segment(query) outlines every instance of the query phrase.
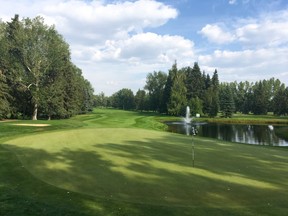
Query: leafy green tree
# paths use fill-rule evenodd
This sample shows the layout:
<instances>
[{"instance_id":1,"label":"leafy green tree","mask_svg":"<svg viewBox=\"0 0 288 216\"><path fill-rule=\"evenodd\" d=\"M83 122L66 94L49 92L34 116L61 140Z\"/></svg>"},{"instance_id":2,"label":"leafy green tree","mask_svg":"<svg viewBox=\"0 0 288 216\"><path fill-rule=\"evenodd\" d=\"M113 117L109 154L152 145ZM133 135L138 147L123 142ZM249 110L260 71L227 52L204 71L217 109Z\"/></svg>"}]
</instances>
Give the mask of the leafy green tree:
<instances>
[{"instance_id":1,"label":"leafy green tree","mask_svg":"<svg viewBox=\"0 0 288 216\"><path fill-rule=\"evenodd\" d=\"M9 99L11 97L8 92L8 85L7 85L5 77L1 70L0 71L0 119L5 118L7 117L10 112L10 108Z\"/></svg>"},{"instance_id":2,"label":"leafy green tree","mask_svg":"<svg viewBox=\"0 0 288 216\"><path fill-rule=\"evenodd\" d=\"M144 88L145 89L148 91L149 97L150 102L149 103L150 110L156 111L160 112L161 107L163 103L163 95L165 86L167 79L167 74L161 71L157 72L154 71L153 73L149 73L147 76L146 80L146 84Z\"/></svg>"},{"instance_id":3,"label":"leafy green tree","mask_svg":"<svg viewBox=\"0 0 288 216\"><path fill-rule=\"evenodd\" d=\"M241 83L233 82L235 83L231 83L231 86L235 103L235 111L243 112L244 106L245 97L246 91L245 86L246 86L245 82L239 82Z\"/></svg>"},{"instance_id":4,"label":"leafy green tree","mask_svg":"<svg viewBox=\"0 0 288 216\"><path fill-rule=\"evenodd\" d=\"M113 107L125 110L130 110L135 108L135 103L133 91L130 89L124 88L120 90L112 95L113 99Z\"/></svg>"},{"instance_id":5,"label":"leafy green tree","mask_svg":"<svg viewBox=\"0 0 288 216\"><path fill-rule=\"evenodd\" d=\"M189 102L188 103L188 104L190 108L191 113L194 117L197 114L203 115L203 104L202 100L197 97L195 98L191 98Z\"/></svg>"},{"instance_id":6,"label":"leafy green tree","mask_svg":"<svg viewBox=\"0 0 288 216\"><path fill-rule=\"evenodd\" d=\"M14 62L14 66L10 67L10 77L14 79L14 84L18 85L17 91L22 90L27 92L25 93L31 97L31 103L33 106L32 119L37 121L38 110L40 102L42 85L41 82L47 74L47 72L54 63L56 61L64 57L62 50L58 53L58 46L64 45L67 50L68 47L61 37L57 33L53 27L50 27L44 24L44 19L40 17L37 17L33 19L26 18L19 22L19 16L15 15L11 22L8 22L6 39L8 46L10 58ZM61 41L59 42L55 47L55 40ZM12 61L9 65L13 65Z\"/></svg>"},{"instance_id":7,"label":"leafy green tree","mask_svg":"<svg viewBox=\"0 0 288 216\"><path fill-rule=\"evenodd\" d=\"M139 89L136 93L135 98L135 102L136 110L138 110L142 112L142 111L147 109L147 98L145 90L141 90Z\"/></svg>"},{"instance_id":8,"label":"leafy green tree","mask_svg":"<svg viewBox=\"0 0 288 216\"><path fill-rule=\"evenodd\" d=\"M274 98L273 99L274 108L273 110L274 114L279 115L287 115L288 113L288 86L286 89L284 84L282 84L279 88Z\"/></svg>"},{"instance_id":9,"label":"leafy green tree","mask_svg":"<svg viewBox=\"0 0 288 216\"><path fill-rule=\"evenodd\" d=\"M271 95L270 97L268 110L271 111L275 110L274 109L274 103L273 98L275 97L279 90L281 90L282 86L283 85L279 79L275 79L273 76L272 78L268 80L268 81L270 85L270 89Z\"/></svg>"},{"instance_id":10,"label":"leafy green tree","mask_svg":"<svg viewBox=\"0 0 288 216\"><path fill-rule=\"evenodd\" d=\"M62 118L69 117L66 111L65 106L68 104L65 104L66 89L67 81L65 77L66 71L70 70L76 70L76 67L71 66L70 59L69 45L65 43L64 39L59 35L55 32L53 37L51 37L48 55L49 61L53 62L45 72L42 77L40 82L39 95L40 93L39 110L41 116L47 116L49 120L53 117L58 118ZM69 83L71 86L75 85L75 83Z\"/></svg>"},{"instance_id":11,"label":"leafy green tree","mask_svg":"<svg viewBox=\"0 0 288 216\"><path fill-rule=\"evenodd\" d=\"M0 21L0 65L0 119L5 117L9 114L10 110L10 106L9 99L11 97L9 93L9 88L7 84L6 77L4 73L6 63L5 65L6 58L5 60L6 46L6 44L4 40L5 34L5 24L1 22L1 19Z\"/></svg>"},{"instance_id":12,"label":"leafy green tree","mask_svg":"<svg viewBox=\"0 0 288 216\"><path fill-rule=\"evenodd\" d=\"M82 75L82 71L78 67L71 63L70 63L69 67L65 70L63 75L65 80L66 80L64 87L64 103L65 115L67 118L80 113L85 113L90 110L92 109L93 103L93 90L91 86L92 85L86 86L87 82Z\"/></svg>"},{"instance_id":13,"label":"leafy green tree","mask_svg":"<svg viewBox=\"0 0 288 216\"><path fill-rule=\"evenodd\" d=\"M43 18L37 17L33 19L25 18L20 21L17 14L15 17L3 27L3 24L0 25L0 48L1 52L0 59L0 69L5 76L5 81L9 88L11 113L13 117L21 117L32 116L32 120L37 120L38 116L52 118L50 117L62 118L66 118L79 113L84 113L92 110L93 102L93 89L89 81L84 78L80 69L75 66L71 61L69 46L53 27L45 25ZM4 28L4 35L2 33Z\"/></svg>"},{"instance_id":14,"label":"leafy green tree","mask_svg":"<svg viewBox=\"0 0 288 216\"><path fill-rule=\"evenodd\" d=\"M105 96L104 92L100 92L98 95L94 95L93 104L94 107L107 107L108 103L108 97Z\"/></svg>"}]
</instances>

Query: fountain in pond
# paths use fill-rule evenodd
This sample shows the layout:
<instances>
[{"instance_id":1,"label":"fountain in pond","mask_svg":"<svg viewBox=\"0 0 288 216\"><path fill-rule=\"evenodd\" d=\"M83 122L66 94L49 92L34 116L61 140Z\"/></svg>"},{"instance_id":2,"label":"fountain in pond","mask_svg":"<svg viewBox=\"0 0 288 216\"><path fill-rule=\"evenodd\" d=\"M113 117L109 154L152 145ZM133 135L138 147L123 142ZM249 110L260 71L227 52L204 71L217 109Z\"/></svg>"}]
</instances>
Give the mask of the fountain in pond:
<instances>
[{"instance_id":1,"label":"fountain in pond","mask_svg":"<svg viewBox=\"0 0 288 216\"><path fill-rule=\"evenodd\" d=\"M193 137L193 135L196 135L197 131L197 130L194 126L193 127L191 123L192 119L190 111L190 107L188 105L186 108L186 114L184 120L186 131L186 135L189 136L190 134L190 130ZM194 147L195 145L193 139L192 140L192 164L194 168L195 152Z\"/></svg>"},{"instance_id":2,"label":"fountain in pond","mask_svg":"<svg viewBox=\"0 0 288 216\"><path fill-rule=\"evenodd\" d=\"M184 119L184 121L186 124L190 124L192 119L190 116L191 116L190 109L190 108L188 105L186 108L186 115Z\"/></svg>"},{"instance_id":3,"label":"fountain in pond","mask_svg":"<svg viewBox=\"0 0 288 216\"><path fill-rule=\"evenodd\" d=\"M189 137L190 133L191 131L192 133L190 134L195 135L196 135L197 131L197 130L192 124L192 122L193 118L191 117L190 108L188 105L186 108L186 114L184 119L183 117L184 124L186 131L186 135L188 135Z\"/></svg>"}]
</instances>

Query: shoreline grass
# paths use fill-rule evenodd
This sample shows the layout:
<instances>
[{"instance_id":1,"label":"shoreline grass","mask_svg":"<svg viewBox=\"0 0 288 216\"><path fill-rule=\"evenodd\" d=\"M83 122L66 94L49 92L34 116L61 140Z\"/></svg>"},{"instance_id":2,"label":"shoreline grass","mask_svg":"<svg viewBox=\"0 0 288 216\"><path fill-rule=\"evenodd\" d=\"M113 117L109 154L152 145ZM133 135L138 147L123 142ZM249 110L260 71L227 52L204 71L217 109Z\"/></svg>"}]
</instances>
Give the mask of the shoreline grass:
<instances>
[{"instance_id":1,"label":"shoreline grass","mask_svg":"<svg viewBox=\"0 0 288 216\"><path fill-rule=\"evenodd\" d=\"M288 161L288 149L271 147L245 145L204 138L194 137L196 156L195 167L191 167L191 137L163 132L166 127L157 121L171 118L147 113L140 113L117 110L104 110L98 109L90 114L77 116L68 120L55 120L49 121L50 127L40 127L16 126L6 122L0 125L0 215L160 215L257 215L286 215L288 211L287 205L288 197L287 169Z\"/></svg>"}]
</instances>

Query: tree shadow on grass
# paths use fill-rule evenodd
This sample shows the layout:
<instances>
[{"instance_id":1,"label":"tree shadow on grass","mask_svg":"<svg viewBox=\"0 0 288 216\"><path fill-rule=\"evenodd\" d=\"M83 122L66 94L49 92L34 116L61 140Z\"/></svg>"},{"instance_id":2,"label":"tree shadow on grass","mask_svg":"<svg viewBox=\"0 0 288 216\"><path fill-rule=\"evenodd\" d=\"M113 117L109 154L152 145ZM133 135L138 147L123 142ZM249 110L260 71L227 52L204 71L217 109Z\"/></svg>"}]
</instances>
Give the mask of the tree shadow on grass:
<instances>
[{"instance_id":1,"label":"tree shadow on grass","mask_svg":"<svg viewBox=\"0 0 288 216\"><path fill-rule=\"evenodd\" d=\"M5 176L0 177L0 191L4 191L0 197L0 203L4 203L4 213L9 214L15 205L5 198L5 194L23 207L26 199L45 216L45 209L49 209L49 214L63 212L63 215L96 215L208 215L251 215L255 214L270 215L280 215L285 212L288 194L286 181L287 175L282 166L288 163L284 158L275 165L266 165L269 161L264 154L259 158L253 156L253 147L248 151L238 146L234 147L227 143L204 142L196 138L196 166L192 168L191 151L191 143L186 137L178 136L174 139L170 136L157 139L148 139L144 141L130 140L120 144L116 142L97 144L93 145L93 151L88 151L84 149L74 149L64 148L60 151L52 153L41 149L34 149L11 144L6 147L16 153L22 164L9 151L1 149L1 163L8 163L7 167L14 169L8 169L2 166L1 171ZM20 183L23 185L9 192L10 187ZM250 166L258 169L251 170L246 167ZM274 178L269 178L272 171ZM21 198L16 196L17 193L21 194ZM39 179L49 184L43 184ZM273 150L275 155L280 153ZM32 175L28 175L26 168Z\"/></svg>"}]
</instances>

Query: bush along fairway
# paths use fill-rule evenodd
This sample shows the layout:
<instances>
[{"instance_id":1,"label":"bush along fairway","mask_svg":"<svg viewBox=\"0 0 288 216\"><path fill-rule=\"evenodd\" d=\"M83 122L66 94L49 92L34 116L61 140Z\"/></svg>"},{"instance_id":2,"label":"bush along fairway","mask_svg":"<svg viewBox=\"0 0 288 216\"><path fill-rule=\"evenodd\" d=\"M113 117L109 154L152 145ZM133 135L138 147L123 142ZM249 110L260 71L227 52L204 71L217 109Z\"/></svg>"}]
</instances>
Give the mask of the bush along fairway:
<instances>
[{"instance_id":1,"label":"bush along fairway","mask_svg":"<svg viewBox=\"0 0 288 216\"><path fill-rule=\"evenodd\" d=\"M77 116L69 120L49 121L50 126L30 127L26 125L17 125L13 122L0 123L1 130L0 163L0 215L185 215L288 215L288 209L288 152L287 148L255 146L225 142L217 140L173 134L163 131L165 127L157 120L164 120L168 117L145 113L100 109L88 115ZM195 147L195 167L192 166L192 141ZM26 121L15 123L22 124L32 122Z\"/></svg>"}]
</instances>

